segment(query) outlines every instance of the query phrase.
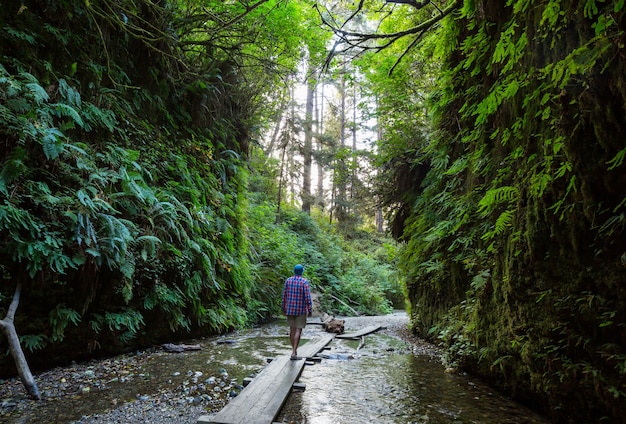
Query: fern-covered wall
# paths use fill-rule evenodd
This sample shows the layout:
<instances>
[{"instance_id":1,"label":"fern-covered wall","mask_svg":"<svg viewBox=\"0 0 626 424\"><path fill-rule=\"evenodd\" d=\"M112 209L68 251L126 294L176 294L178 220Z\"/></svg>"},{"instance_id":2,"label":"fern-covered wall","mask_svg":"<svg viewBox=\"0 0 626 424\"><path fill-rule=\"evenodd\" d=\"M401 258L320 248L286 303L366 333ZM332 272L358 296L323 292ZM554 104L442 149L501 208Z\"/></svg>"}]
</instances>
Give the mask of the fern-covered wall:
<instances>
[{"instance_id":1,"label":"fern-covered wall","mask_svg":"<svg viewBox=\"0 0 626 424\"><path fill-rule=\"evenodd\" d=\"M213 53L206 44L202 55L190 48L182 49L175 28L182 12L167 2L40 0L25 2L6 0L0 10L0 192L0 270L3 280L0 290L0 302L4 312L19 281L25 286L15 322L31 365L119 351L199 330L205 333L222 331L246 323L249 277L247 262L247 241L243 234L246 170L242 164L248 149L244 122L250 115L246 108L249 98L227 58ZM13 373L9 355L0 358L3 373ZM6 351L4 340L0 340L0 350Z\"/></svg>"},{"instance_id":2,"label":"fern-covered wall","mask_svg":"<svg viewBox=\"0 0 626 424\"><path fill-rule=\"evenodd\" d=\"M626 414L626 168L626 62L625 9L623 1L578 1L552 0L547 2L479 0L459 3L460 10L441 30L445 72L440 77L436 108L439 133L426 150L431 169L405 226L407 245L404 255L414 330L447 346L449 364L480 374L516 397L540 407L557 422L620 422Z\"/></svg>"}]
</instances>

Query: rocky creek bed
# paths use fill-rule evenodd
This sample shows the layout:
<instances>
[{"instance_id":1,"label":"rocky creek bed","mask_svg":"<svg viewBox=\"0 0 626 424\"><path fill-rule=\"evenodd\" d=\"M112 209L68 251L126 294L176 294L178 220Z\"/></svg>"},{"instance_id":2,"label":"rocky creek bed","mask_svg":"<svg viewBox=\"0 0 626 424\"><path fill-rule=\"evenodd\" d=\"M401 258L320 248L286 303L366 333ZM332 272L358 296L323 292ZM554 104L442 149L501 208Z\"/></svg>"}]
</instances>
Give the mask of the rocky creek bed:
<instances>
[{"instance_id":1,"label":"rocky creek bed","mask_svg":"<svg viewBox=\"0 0 626 424\"><path fill-rule=\"evenodd\" d=\"M0 423L60 423L92 424L101 423L164 423L195 424L199 416L216 412L243 388L241 378L232 377L237 364L232 363L232 370L221 364L213 369L209 366L198 369L176 369L177 358L190 353L172 353L156 347L125 355L55 368L36 375L36 380L43 396L41 401L31 400L26 394L21 382L17 379L0 380ZM436 357L441 353L437 348L414 337L407 330L408 319L405 313L400 312L384 316L341 318L346 320L346 331L372 325L383 325L382 332L410 343L414 354ZM154 362L173 362L166 377L156 378L149 365ZM201 345L209 345L213 348L221 341L214 339L192 341ZM92 407L92 412L76 416L76 414L86 403Z\"/></svg>"}]
</instances>

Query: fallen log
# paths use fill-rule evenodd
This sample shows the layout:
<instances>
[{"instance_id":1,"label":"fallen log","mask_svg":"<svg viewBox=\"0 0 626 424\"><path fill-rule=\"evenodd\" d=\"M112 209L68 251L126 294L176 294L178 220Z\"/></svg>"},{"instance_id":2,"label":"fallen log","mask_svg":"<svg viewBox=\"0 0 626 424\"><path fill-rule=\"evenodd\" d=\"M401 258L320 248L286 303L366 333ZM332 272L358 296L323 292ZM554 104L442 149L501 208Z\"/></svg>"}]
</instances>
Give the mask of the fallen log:
<instances>
[{"instance_id":1,"label":"fallen log","mask_svg":"<svg viewBox=\"0 0 626 424\"><path fill-rule=\"evenodd\" d=\"M350 310L354 316L360 316L361 314L353 308L347 303L341 299L329 293L326 293L324 289L320 286L319 285L318 290L321 292L338 302ZM356 302L351 301L355 304Z\"/></svg>"},{"instance_id":2,"label":"fallen log","mask_svg":"<svg viewBox=\"0 0 626 424\"><path fill-rule=\"evenodd\" d=\"M352 312L354 316L358 316L361 314L353 308L344 301L337 297L331 294L329 294L327 295L340 303L347 308Z\"/></svg>"},{"instance_id":3,"label":"fallen log","mask_svg":"<svg viewBox=\"0 0 626 424\"><path fill-rule=\"evenodd\" d=\"M201 350L201 346L198 344L194 345L178 344L165 343L167 344L162 344L161 346L165 351L175 353L180 353L186 351L188 351Z\"/></svg>"}]
</instances>

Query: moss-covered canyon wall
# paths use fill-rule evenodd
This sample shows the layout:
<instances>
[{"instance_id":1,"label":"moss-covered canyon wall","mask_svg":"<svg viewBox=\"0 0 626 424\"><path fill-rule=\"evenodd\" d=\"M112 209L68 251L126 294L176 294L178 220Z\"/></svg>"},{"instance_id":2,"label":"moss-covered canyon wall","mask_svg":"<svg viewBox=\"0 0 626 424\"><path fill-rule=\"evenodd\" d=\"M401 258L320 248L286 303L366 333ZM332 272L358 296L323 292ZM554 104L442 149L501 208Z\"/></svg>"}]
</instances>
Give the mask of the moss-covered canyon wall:
<instances>
[{"instance_id":1,"label":"moss-covered canyon wall","mask_svg":"<svg viewBox=\"0 0 626 424\"><path fill-rule=\"evenodd\" d=\"M438 134L427 151L431 168L405 227L405 265L414 331L447 345L449 363L481 375L511 394L540 408L558 422L619 422L626 414L626 123L626 10L622 1L578 1L552 0L547 2L478 0L459 3L459 13L447 22L441 34L446 71L440 77L436 107Z\"/></svg>"},{"instance_id":2,"label":"moss-covered canyon wall","mask_svg":"<svg viewBox=\"0 0 626 424\"><path fill-rule=\"evenodd\" d=\"M0 10L0 185L0 299L4 314L18 283L24 285L15 323L32 366L113 353L199 331L206 333L221 331L246 323L245 305L249 295L242 197L246 179L247 136L243 122L249 118L249 95L244 93L232 64L205 40L198 47L180 30L187 12L174 3L115 0L88 2L70 0L25 2L6 0ZM12 359L7 355L1 358L4 373L12 374ZM0 349L6 351L5 341L0 339Z\"/></svg>"}]
</instances>

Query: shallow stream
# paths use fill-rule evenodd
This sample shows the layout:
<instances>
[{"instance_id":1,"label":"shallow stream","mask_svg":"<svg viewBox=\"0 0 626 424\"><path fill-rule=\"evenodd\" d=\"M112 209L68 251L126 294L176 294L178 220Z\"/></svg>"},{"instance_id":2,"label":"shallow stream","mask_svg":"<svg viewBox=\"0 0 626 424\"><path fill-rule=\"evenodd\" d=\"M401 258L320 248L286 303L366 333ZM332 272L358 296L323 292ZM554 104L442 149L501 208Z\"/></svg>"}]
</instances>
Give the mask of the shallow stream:
<instances>
[{"instance_id":1,"label":"shallow stream","mask_svg":"<svg viewBox=\"0 0 626 424\"><path fill-rule=\"evenodd\" d=\"M526 408L500 395L492 389L466 376L446 372L437 358L416 349L414 345L403 341L392 332L383 329L360 340L334 340L323 353L324 358L317 364L306 366L299 381L306 385L305 392L292 392L277 420L281 422L314 424L427 423L549 423L545 419ZM244 379L261 370L269 358L289 353L288 330L283 320L261 327L222 336L186 342L200 344L203 349L176 354L158 351L114 358L72 368L59 369L48 375L40 385L46 400L37 403L25 400L23 394L11 393L20 390L17 382L0 382L0 422L9 424L26 423L92 423L88 416L104 413L128 401L141 402L145 411L188 410L191 406L207 414L219 409L228 398L237 394ZM364 317L346 321L346 332L353 331L376 322L376 317ZM321 326L311 324L304 330L302 343L323 333ZM397 313L381 319L395 326L406 321L406 314ZM184 421L173 418L159 421L177 423ZM105 419L96 422L125 422Z\"/></svg>"}]
</instances>

